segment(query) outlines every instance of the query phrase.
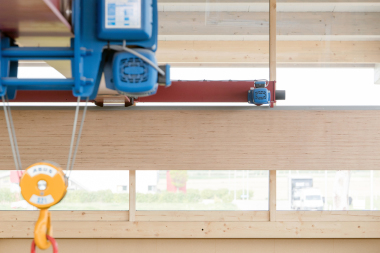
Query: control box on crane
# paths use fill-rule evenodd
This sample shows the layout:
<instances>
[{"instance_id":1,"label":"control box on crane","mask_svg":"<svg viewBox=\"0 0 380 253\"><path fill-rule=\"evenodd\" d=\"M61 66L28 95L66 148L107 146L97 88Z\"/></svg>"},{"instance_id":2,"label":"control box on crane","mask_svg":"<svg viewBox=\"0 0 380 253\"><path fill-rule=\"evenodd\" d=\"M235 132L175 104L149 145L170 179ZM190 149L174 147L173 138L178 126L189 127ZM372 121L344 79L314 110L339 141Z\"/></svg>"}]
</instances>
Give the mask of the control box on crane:
<instances>
[{"instance_id":1,"label":"control box on crane","mask_svg":"<svg viewBox=\"0 0 380 253\"><path fill-rule=\"evenodd\" d=\"M111 40L121 40L136 41L147 40L152 37L153 25L153 15L152 0L101 0L99 6L99 15L100 19L98 23L98 36L100 39Z\"/></svg>"}]
</instances>

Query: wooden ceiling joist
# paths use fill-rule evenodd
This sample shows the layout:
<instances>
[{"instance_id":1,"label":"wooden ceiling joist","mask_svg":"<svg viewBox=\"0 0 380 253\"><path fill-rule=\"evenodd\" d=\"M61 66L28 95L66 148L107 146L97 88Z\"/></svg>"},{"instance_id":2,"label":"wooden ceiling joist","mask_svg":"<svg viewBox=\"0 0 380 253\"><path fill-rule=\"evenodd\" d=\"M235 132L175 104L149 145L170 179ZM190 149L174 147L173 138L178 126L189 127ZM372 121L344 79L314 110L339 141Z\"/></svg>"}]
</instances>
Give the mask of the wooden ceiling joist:
<instances>
[{"instance_id":1,"label":"wooden ceiling joist","mask_svg":"<svg viewBox=\"0 0 380 253\"><path fill-rule=\"evenodd\" d=\"M229 0L231 1L211 2L197 2L193 1L181 2L164 2L160 1L159 6L159 11L164 12L182 12L195 11L199 12L222 11L226 11L230 12L233 11L256 12L268 12L269 6L269 1L263 2L237 2ZM359 2L361 1L349 2L346 1L342 2L333 1L335 2L309 1L304 1L300 2L277 2L277 12L352 12L380 12L380 2Z\"/></svg>"},{"instance_id":2,"label":"wooden ceiling joist","mask_svg":"<svg viewBox=\"0 0 380 253\"><path fill-rule=\"evenodd\" d=\"M240 0L236 1L232 0L158 0L159 4L165 3L216 3L214 4L222 3L236 3L234 2L243 3L267 3L270 1L266 0ZM277 4L286 3L296 3L300 4L311 3L327 3L327 4L331 2L331 0L277 0ZM334 0L334 3L379 3L380 1L378 0Z\"/></svg>"},{"instance_id":3,"label":"wooden ceiling joist","mask_svg":"<svg viewBox=\"0 0 380 253\"><path fill-rule=\"evenodd\" d=\"M241 64L264 63L269 62L269 46L268 41L160 41L157 56L159 62L168 62L173 64L180 63L198 63L207 64L230 63ZM380 44L376 41L306 41L278 41L277 46L277 63L376 63L380 62Z\"/></svg>"},{"instance_id":4,"label":"wooden ceiling joist","mask_svg":"<svg viewBox=\"0 0 380 253\"><path fill-rule=\"evenodd\" d=\"M306 238L363 238L367 239L380 237L379 224L376 222L325 222L321 221L315 222L206 222L122 222L118 221L114 222L108 222L106 221L98 223L92 222L68 222L56 221L54 225L55 238L73 238L77 239L92 238L129 238L160 238L164 239L171 238L193 238L201 238L205 239L222 238L299 238L297 239ZM0 222L1 229L0 238L33 238L33 229L36 222L18 222L17 226L12 222ZM230 252L236 250L237 246L241 247L241 240L228 250L223 252ZM163 252L193 252L192 250L188 251L169 251L167 246L161 248ZM250 247L246 247L248 252L252 252L252 248L256 249L257 243L252 243ZM115 241L108 243L102 252L109 251L110 245L115 244ZM355 247L355 249L363 249L363 245L368 245L369 241L360 243L360 247ZM138 252L143 248L140 241L134 252ZM86 246L80 248L80 252L87 251L90 247ZM371 247L375 252L379 245L378 243ZM120 247L121 251L125 251L127 243ZM202 252L222 252L224 251L206 250ZM310 241L307 241L308 247L303 249L310 249ZM144 250L143 252L151 251L156 252L152 250ZM99 245L98 241L92 244ZM297 252L305 252L305 250L301 250ZM143 241L143 244L150 242ZM327 249L322 252L329 252ZM269 251L258 251L261 252L271 252ZM321 240L317 243L321 244ZM78 245L76 241L74 245Z\"/></svg>"},{"instance_id":5,"label":"wooden ceiling joist","mask_svg":"<svg viewBox=\"0 0 380 253\"><path fill-rule=\"evenodd\" d=\"M163 0L159 2L161 7L158 58L159 62L169 62L174 65L183 66L187 65L210 66L221 64L249 65L269 62L269 26L268 1L242 1L236 2L227 0L215 1L177 1ZM278 1L277 10L277 60L279 64L375 64L380 62L380 17L377 12L380 5L380 1L336 1L332 2L320 1L284 1ZM251 13L253 7L262 5L266 8L253 10L262 12Z\"/></svg>"},{"instance_id":6,"label":"wooden ceiling joist","mask_svg":"<svg viewBox=\"0 0 380 253\"><path fill-rule=\"evenodd\" d=\"M263 170L371 170L378 169L380 148L378 144L380 140L380 110L360 109L301 109L292 110L259 108L255 107L205 108L159 108L99 109L90 107L87 115L75 165L75 170L248 170L252 169ZM74 108L35 108L13 109L12 111L23 167L42 160L55 161L63 166L66 164L74 115ZM7 131L0 131L0 170L12 170L14 165ZM0 113L0 126L5 127L4 115Z\"/></svg>"},{"instance_id":7,"label":"wooden ceiling joist","mask_svg":"<svg viewBox=\"0 0 380 253\"><path fill-rule=\"evenodd\" d=\"M159 40L166 40L259 40L269 40L269 17L268 13L229 12L211 12L206 14L201 12L160 12L159 28ZM326 12L304 13L301 12L297 13L277 13L277 30L278 40L291 40L295 41L312 40L356 41L357 40L380 40L380 15L377 13L330 13Z\"/></svg>"},{"instance_id":8,"label":"wooden ceiling joist","mask_svg":"<svg viewBox=\"0 0 380 253\"><path fill-rule=\"evenodd\" d=\"M269 35L159 35L158 37L159 41L269 41ZM380 35L278 35L277 38L278 41L292 41L296 42L301 41L353 41L380 41Z\"/></svg>"}]
</instances>

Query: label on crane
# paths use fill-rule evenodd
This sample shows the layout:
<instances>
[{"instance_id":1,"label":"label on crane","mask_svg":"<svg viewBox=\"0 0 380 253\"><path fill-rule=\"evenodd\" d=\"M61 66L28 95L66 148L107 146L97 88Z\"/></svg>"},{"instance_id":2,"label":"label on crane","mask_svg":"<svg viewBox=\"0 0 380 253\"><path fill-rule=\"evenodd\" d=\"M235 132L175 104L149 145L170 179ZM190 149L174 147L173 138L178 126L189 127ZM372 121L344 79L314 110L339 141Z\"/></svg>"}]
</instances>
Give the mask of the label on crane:
<instances>
[{"instance_id":1,"label":"label on crane","mask_svg":"<svg viewBox=\"0 0 380 253\"><path fill-rule=\"evenodd\" d=\"M34 194L33 194L31 198L28 200L32 203L39 205L45 205L50 204L54 202L54 197L53 199L52 195L44 196L38 196Z\"/></svg>"},{"instance_id":2,"label":"label on crane","mask_svg":"<svg viewBox=\"0 0 380 253\"><path fill-rule=\"evenodd\" d=\"M119 28L130 29L141 29L141 0L105 0L105 28L116 28L121 29Z\"/></svg>"},{"instance_id":3,"label":"label on crane","mask_svg":"<svg viewBox=\"0 0 380 253\"><path fill-rule=\"evenodd\" d=\"M37 176L35 175L43 174L47 175L51 177L54 177L57 172L57 170L50 166L44 165L38 165L40 166L36 166L31 169L27 170L27 173L32 177Z\"/></svg>"}]
</instances>

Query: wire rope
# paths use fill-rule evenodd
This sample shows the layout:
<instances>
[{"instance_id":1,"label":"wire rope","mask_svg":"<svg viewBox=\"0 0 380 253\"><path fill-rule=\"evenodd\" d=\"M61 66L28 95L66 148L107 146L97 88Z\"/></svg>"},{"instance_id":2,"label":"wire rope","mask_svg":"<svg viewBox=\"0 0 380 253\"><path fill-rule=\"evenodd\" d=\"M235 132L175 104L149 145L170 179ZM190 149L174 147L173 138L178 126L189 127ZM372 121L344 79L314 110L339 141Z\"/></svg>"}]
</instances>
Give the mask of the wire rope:
<instances>
[{"instance_id":1,"label":"wire rope","mask_svg":"<svg viewBox=\"0 0 380 253\"><path fill-rule=\"evenodd\" d=\"M19 177L21 177L22 166L16 138L10 108L9 101L7 95L4 96L6 97L2 96L3 107L7 126L12 152L15 165L17 172Z\"/></svg>"},{"instance_id":2,"label":"wire rope","mask_svg":"<svg viewBox=\"0 0 380 253\"><path fill-rule=\"evenodd\" d=\"M74 151L70 165L68 162L69 170L68 175L66 172L66 177L69 178L70 178L72 170L74 166L75 161L77 152L78 150L80 140L83 128L88 105L89 97L86 98L86 103L83 112L81 122L77 138L76 137L76 142ZM76 113L76 119L78 115ZM79 106L78 104L77 109ZM76 125L76 120L75 123ZM71 154L71 149L70 152ZM73 144L72 142L71 144Z\"/></svg>"},{"instance_id":3,"label":"wire rope","mask_svg":"<svg viewBox=\"0 0 380 253\"><path fill-rule=\"evenodd\" d=\"M66 176L69 180L75 161L76 155L78 151L79 144L82 132L89 100L89 97L87 97L83 112L78 134L76 138L75 138L78 119L80 104L80 97L78 97L76 109L75 114L72 134L69 152L66 170ZM8 96L2 96L3 107L10 141L13 157L18 176L21 178L22 174L22 167L21 158L19 150L11 112ZM75 142L75 147L73 146Z\"/></svg>"}]
</instances>

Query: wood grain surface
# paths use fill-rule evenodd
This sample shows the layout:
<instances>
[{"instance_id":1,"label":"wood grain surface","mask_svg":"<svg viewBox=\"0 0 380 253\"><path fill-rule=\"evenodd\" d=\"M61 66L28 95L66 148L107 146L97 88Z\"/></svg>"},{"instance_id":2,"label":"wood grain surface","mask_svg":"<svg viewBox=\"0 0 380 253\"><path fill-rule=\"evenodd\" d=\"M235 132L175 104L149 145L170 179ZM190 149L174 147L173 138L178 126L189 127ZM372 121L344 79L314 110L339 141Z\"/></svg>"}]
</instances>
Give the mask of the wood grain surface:
<instances>
[{"instance_id":1,"label":"wood grain surface","mask_svg":"<svg viewBox=\"0 0 380 253\"><path fill-rule=\"evenodd\" d=\"M179 238L202 238L206 239L217 238L380 238L379 222L326 222L319 221L315 222L54 222L54 238ZM33 238L33 232L34 222L0 222L0 238Z\"/></svg>"},{"instance_id":2,"label":"wood grain surface","mask_svg":"<svg viewBox=\"0 0 380 253\"><path fill-rule=\"evenodd\" d=\"M90 108L87 115L74 170L126 170L130 169L147 170L303 170L376 170L380 161L380 112L376 110L272 110L263 108L249 109L228 107L224 109L140 109L137 107L123 110ZM41 160L51 160L65 166L68 153L74 115L74 108L50 109L13 109L13 115L23 168ZM0 116L0 170L14 170L14 165L3 113Z\"/></svg>"},{"instance_id":3,"label":"wood grain surface","mask_svg":"<svg viewBox=\"0 0 380 253\"><path fill-rule=\"evenodd\" d=\"M205 64L220 63L233 63L237 64L242 63L250 64L255 63L269 63L269 45L268 41L159 41L157 55L158 62L181 63L201 63ZM379 41L277 41L277 63L376 63L380 62Z\"/></svg>"}]
</instances>

